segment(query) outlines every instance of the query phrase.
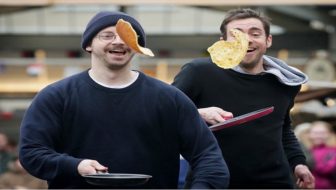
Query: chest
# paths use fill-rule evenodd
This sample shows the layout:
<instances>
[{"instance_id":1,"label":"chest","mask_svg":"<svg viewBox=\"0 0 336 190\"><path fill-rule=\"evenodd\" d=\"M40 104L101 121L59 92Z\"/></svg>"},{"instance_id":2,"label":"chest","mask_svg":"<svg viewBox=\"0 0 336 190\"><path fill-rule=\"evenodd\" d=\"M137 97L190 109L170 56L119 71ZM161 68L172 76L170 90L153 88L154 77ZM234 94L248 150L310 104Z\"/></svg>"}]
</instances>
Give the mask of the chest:
<instances>
[{"instance_id":1,"label":"chest","mask_svg":"<svg viewBox=\"0 0 336 190\"><path fill-rule=\"evenodd\" d=\"M211 76L205 76L200 85L201 89L197 97L196 103L198 107L213 106L217 105L224 108L234 110L237 108L241 109L243 107L260 108L269 106L282 107L288 107L295 96L297 88L289 87L280 83L275 77L269 74L253 77L242 77L221 72L218 72Z\"/></svg>"}]
</instances>

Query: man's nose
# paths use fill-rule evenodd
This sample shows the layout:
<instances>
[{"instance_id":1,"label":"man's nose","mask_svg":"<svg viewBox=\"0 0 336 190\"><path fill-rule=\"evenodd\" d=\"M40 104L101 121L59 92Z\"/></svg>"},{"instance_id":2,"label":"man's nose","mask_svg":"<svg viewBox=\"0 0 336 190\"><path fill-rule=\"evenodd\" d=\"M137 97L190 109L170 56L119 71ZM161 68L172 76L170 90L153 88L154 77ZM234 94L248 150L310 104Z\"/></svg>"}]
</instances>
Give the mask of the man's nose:
<instances>
[{"instance_id":1,"label":"man's nose","mask_svg":"<svg viewBox=\"0 0 336 190\"><path fill-rule=\"evenodd\" d=\"M252 42L253 41L253 37L249 35L247 35L247 38L248 42Z\"/></svg>"},{"instance_id":2,"label":"man's nose","mask_svg":"<svg viewBox=\"0 0 336 190\"><path fill-rule=\"evenodd\" d=\"M125 42L121 39L119 35L116 35L115 39L111 42L114 44L125 44Z\"/></svg>"}]
</instances>

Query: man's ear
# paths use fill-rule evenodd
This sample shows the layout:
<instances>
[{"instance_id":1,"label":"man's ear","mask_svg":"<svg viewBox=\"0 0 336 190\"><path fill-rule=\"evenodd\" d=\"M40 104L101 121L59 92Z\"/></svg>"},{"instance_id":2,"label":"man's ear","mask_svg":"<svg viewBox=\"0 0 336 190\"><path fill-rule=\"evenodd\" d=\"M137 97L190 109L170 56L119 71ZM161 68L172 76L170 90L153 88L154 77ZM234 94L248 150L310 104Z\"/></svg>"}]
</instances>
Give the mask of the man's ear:
<instances>
[{"instance_id":1,"label":"man's ear","mask_svg":"<svg viewBox=\"0 0 336 190\"><path fill-rule=\"evenodd\" d=\"M84 49L89 52L93 51L92 50L92 49L91 45L88 46Z\"/></svg>"},{"instance_id":2,"label":"man's ear","mask_svg":"<svg viewBox=\"0 0 336 190\"><path fill-rule=\"evenodd\" d=\"M272 35L269 35L266 40L267 49L268 47L269 49L272 45Z\"/></svg>"}]
</instances>

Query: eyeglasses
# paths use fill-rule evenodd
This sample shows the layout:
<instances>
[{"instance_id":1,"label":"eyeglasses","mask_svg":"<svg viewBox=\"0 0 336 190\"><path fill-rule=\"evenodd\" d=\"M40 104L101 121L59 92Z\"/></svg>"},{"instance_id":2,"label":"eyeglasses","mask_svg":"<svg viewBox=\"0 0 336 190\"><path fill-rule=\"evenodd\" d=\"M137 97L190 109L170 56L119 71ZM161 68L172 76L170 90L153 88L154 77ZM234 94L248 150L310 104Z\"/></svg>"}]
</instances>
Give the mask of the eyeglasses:
<instances>
[{"instance_id":1,"label":"eyeglasses","mask_svg":"<svg viewBox=\"0 0 336 190\"><path fill-rule=\"evenodd\" d=\"M99 34L96 36L99 40L107 42L114 41L118 35L116 35L113 33L102 33L104 34Z\"/></svg>"},{"instance_id":2,"label":"eyeglasses","mask_svg":"<svg viewBox=\"0 0 336 190\"><path fill-rule=\"evenodd\" d=\"M116 39L118 35L117 35L113 33L101 33L103 34L98 34L96 37L100 40L104 42L110 42L116 40ZM136 36L139 38L139 35Z\"/></svg>"}]
</instances>

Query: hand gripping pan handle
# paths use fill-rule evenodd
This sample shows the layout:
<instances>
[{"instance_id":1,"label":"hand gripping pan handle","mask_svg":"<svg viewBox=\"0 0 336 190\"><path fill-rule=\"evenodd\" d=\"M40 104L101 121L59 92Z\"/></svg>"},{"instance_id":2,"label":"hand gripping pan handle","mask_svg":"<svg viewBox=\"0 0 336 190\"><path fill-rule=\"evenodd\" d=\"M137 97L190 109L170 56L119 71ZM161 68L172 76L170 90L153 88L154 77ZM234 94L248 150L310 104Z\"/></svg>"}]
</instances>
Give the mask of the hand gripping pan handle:
<instances>
[{"instance_id":1,"label":"hand gripping pan handle","mask_svg":"<svg viewBox=\"0 0 336 190\"><path fill-rule=\"evenodd\" d=\"M217 124L210 126L211 131L215 131L226 128L234 126L245 123L249 121L251 121L267 115L273 112L274 108L272 105L271 107L269 107L261 109L245 114L241 115Z\"/></svg>"}]
</instances>

